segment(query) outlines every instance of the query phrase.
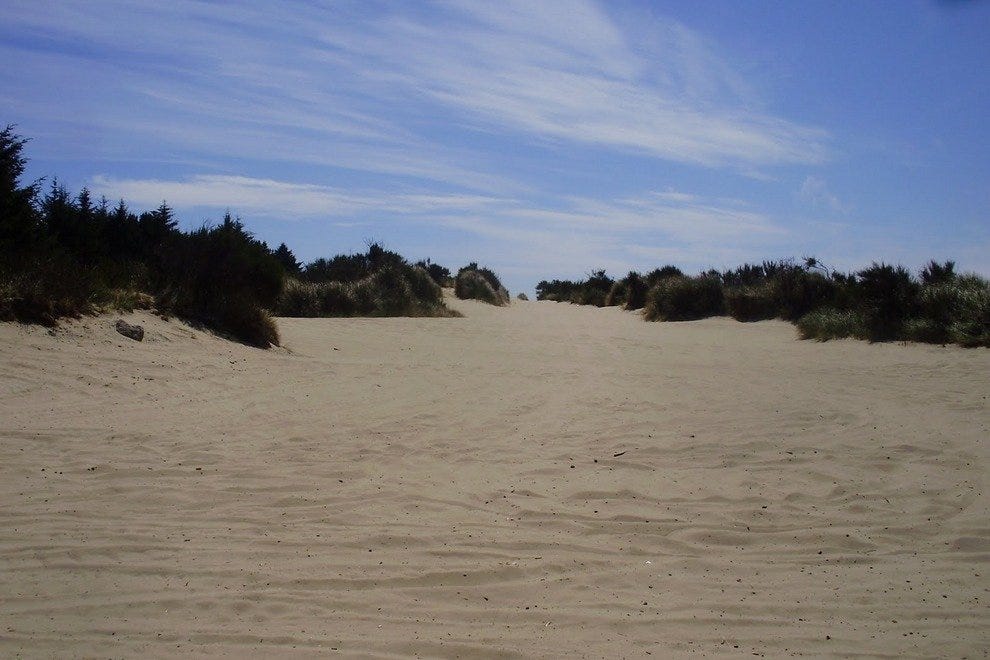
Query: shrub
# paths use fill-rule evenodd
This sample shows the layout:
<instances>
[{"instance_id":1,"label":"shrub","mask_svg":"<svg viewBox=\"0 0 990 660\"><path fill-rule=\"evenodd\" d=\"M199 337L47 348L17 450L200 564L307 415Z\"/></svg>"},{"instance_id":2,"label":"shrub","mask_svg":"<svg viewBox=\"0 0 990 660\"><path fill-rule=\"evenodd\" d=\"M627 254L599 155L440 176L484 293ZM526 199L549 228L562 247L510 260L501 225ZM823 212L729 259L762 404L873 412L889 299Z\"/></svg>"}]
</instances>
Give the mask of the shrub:
<instances>
[{"instance_id":1,"label":"shrub","mask_svg":"<svg viewBox=\"0 0 990 660\"><path fill-rule=\"evenodd\" d=\"M536 285L537 300L546 300L562 302L575 302L577 298L577 292L582 284L570 281L555 279L551 281L541 281Z\"/></svg>"},{"instance_id":2,"label":"shrub","mask_svg":"<svg viewBox=\"0 0 990 660\"><path fill-rule=\"evenodd\" d=\"M724 299L721 284L717 279L709 276L700 276L695 278L675 277L662 279L648 292L645 306L644 317L650 321L678 321L695 320L724 314Z\"/></svg>"},{"instance_id":3,"label":"shrub","mask_svg":"<svg viewBox=\"0 0 990 660\"><path fill-rule=\"evenodd\" d=\"M385 316L397 316L406 314L415 310L417 306L409 280L398 267L389 267L381 268L369 278L371 286L376 293L376 313Z\"/></svg>"},{"instance_id":4,"label":"shrub","mask_svg":"<svg viewBox=\"0 0 990 660\"><path fill-rule=\"evenodd\" d=\"M316 317L320 315L321 305L317 292L317 286L291 278L287 280L278 304L276 308L278 315L288 317Z\"/></svg>"},{"instance_id":5,"label":"shrub","mask_svg":"<svg viewBox=\"0 0 990 660\"><path fill-rule=\"evenodd\" d=\"M606 300L611 289L614 283L613 279L609 277L604 269L600 269L591 272L586 280L581 283L577 291L575 302L582 305L592 305L598 307L602 307L606 305Z\"/></svg>"},{"instance_id":6,"label":"shrub","mask_svg":"<svg viewBox=\"0 0 990 660\"><path fill-rule=\"evenodd\" d=\"M527 301L529 300L528 296L524 293L520 292L517 296L517 299L521 301Z\"/></svg>"},{"instance_id":7,"label":"shrub","mask_svg":"<svg viewBox=\"0 0 990 660\"><path fill-rule=\"evenodd\" d=\"M375 289L374 284L370 278L365 279L352 284L348 288L353 300L354 309L354 313L360 315L371 315L376 311L378 295Z\"/></svg>"},{"instance_id":8,"label":"shrub","mask_svg":"<svg viewBox=\"0 0 990 660\"><path fill-rule=\"evenodd\" d=\"M9 262L0 264L0 320L36 323L51 327L55 326L60 317L78 318L95 310L93 300L96 287L92 270L80 267L74 259L54 249L49 255L33 254L23 255L13 264Z\"/></svg>"},{"instance_id":9,"label":"shrub","mask_svg":"<svg viewBox=\"0 0 990 660\"><path fill-rule=\"evenodd\" d=\"M437 306L443 306L443 293L440 282L438 282L428 270L415 266L408 269L407 276L412 295L417 304L424 307Z\"/></svg>"},{"instance_id":10,"label":"shrub","mask_svg":"<svg viewBox=\"0 0 990 660\"><path fill-rule=\"evenodd\" d=\"M941 343L954 342L964 346L990 346L990 282L976 275L963 275L935 280L937 283L921 287L919 308L926 325L926 332L919 335L919 329L912 326L915 340ZM919 336L929 337L922 340Z\"/></svg>"},{"instance_id":11,"label":"shrub","mask_svg":"<svg viewBox=\"0 0 990 660\"><path fill-rule=\"evenodd\" d=\"M279 335L276 324L267 311L263 309L249 299L231 299L224 304L219 311L218 325L238 340L249 345L266 349L273 345L279 345Z\"/></svg>"},{"instance_id":12,"label":"shrub","mask_svg":"<svg viewBox=\"0 0 990 660\"><path fill-rule=\"evenodd\" d=\"M944 344L950 342L948 330L931 319L925 318L910 318L903 323L902 334L904 339L917 342L930 343L939 343Z\"/></svg>"},{"instance_id":13,"label":"shrub","mask_svg":"<svg viewBox=\"0 0 990 660\"><path fill-rule=\"evenodd\" d=\"M815 339L821 341L826 341L830 339L851 338L865 339L869 335L863 315L855 311L843 310L832 308L823 308L811 312L802 317L796 322L800 335L804 339Z\"/></svg>"},{"instance_id":14,"label":"shrub","mask_svg":"<svg viewBox=\"0 0 990 660\"><path fill-rule=\"evenodd\" d=\"M605 299L605 306L621 306L627 310L638 310L644 306L648 289L647 280L637 272L630 272L627 276L615 282Z\"/></svg>"},{"instance_id":15,"label":"shrub","mask_svg":"<svg viewBox=\"0 0 990 660\"><path fill-rule=\"evenodd\" d=\"M870 267L858 273L857 288L869 332L869 338L873 341L883 341L897 339L901 334L905 321L915 313L918 303L919 287L905 268L875 263Z\"/></svg>"},{"instance_id":16,"label":"shrub","mask_svg":"<svg viewBox=\"0 0 990 660\"><path fill-rule=\"evenodd\" d=\"M348 316L358 313L360 309L354 293L354 286L338 282L324 282L314 285L313 284L318 302L318 313L314 316Z\"/></svg>"},{"instance_id":17,"label":"shrub","mask_svg":"<svg viewBox=\"0 0 990 660\"><path fill-rule=\"evenodd\" d=\"M453 285L453 280L449 269L433 262L428 258L415 263L415 265L425 270L437 285L444 287L448 287Z\"/></svg>"},{"instance_id":18,"label":"shrub","mask_svg":"<svg viewBox=\"0 0 990 660\"><path fill-rule=\"evenodd\" d=\"M786 320L795 321L814 309L832 305L838 288L835 282L817 272L810 272L799 266L787 265L780 265L778 270L769 278L772 283L772 291L777 303L777 315Z\"/></svg>"},{"instance_id":19,"label":"shrub","mask_svg":"<svg viewBox=\"0 0 990 660\"><path fill-rule=\"evenodd\" d=\"M410 265L398 254L385 249L378 244L371 244L367 254L338 255L329 260L319 259L307 265L303 272L309 281L288 286L280 302L280 310L314 316L450 316L454 315L444 304L442 290L428 269L439 275L448 271L426 260L415 266Z\"/></svg>"},{"instance_id":20,"label":"shrub","mask_svg":"<svg viewBox=\"0 0 990 660\"><path fill-rule=\"evenodd\" d=\"M108 291L101 302L103 306L110 309L128 312L132 312L136 309L149 310L153 308L154 304L154 298L148 294L132 289L113 289Z\"/></svg>"},{"instance_id":21,"label":"shrub","mask_svg":"<svg viewBox=\"0 0 990 660\"><path fill-rule=\"evenodd\" d=\"M683 272L675 266L667 265L650 272L645 277L648 290L662 280L667 279L684 276Z\"/></svg>"},{"instance_id":22,"label":"shrub","mask_svg":"<svg viewBox=\"0 0 990 660\"><path fill-rule=\"evenodd\" d=\"M277 337L268 330L272 320L262 310L274 308L279 300L284 282L284 270L265 245L255 240L243 227L242 223L228 214L221 225L212 228L204 227L187 235L178 234L172 238L171 260L166 264L167 289L159 298L159 306L189 319L202 322L251 345L263 346L266 338Z\"/></svg>"},{"instance_id":23,"label":"shrub","mask_svg":"<svg viewBox=\"0 0 990 660\"><path fill-rule=\"evenodd\" d=\"M459 270L455 280L455 295L461 299L476 299L493 305L502 306L509 304L509 293L501 284L494 272L486 268L479 268L476 263L472 263Z\"/></svg>"},{"instance_id":24,"label":"shrub","mask_svg":"<svg viewBox=\"0 0 990 660\"><path fill-rule=\"evenodd\" d=\"M951 261L947 261L942 265L932 259L921 271L921 281L923 285L932 285L948 283L955 279L955 262Z\"/></svg>"},{"instance_id":25,"label":"shrub","mask_svg":"<svg viewBox=\"0 0 990 660\"><path fill-rule=\"evenodd\" d=\"M779 305L775 295L775 287L771 284L766 283L756 286L743 286L727 288L724 293L726 308L730 316L739 321L748 322L772 319L778 316Z\"/></svg>"}]
</instances>

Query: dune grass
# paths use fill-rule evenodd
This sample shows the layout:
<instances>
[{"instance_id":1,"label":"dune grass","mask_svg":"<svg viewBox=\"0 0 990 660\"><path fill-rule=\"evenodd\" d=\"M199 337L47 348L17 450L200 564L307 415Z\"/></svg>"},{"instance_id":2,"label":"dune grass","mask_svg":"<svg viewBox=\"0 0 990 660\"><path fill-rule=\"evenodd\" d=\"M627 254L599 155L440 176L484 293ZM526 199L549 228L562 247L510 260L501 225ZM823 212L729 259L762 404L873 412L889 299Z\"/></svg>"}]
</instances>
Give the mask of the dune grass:
<instances>
[{"instance_id":1,"label":"dune grass","mask_svg":"<svg viewBox=\"0 0 990 660\"><path fill-rule=\"evenodd\" d=\"M477 263L472 262L459 270L456 276L454 286L455 295L461 299L474 299L497 306L509 305L510 299L509 293L501 283L497 275L491 269L479 267Z\"/></svg>"}]
</instances>

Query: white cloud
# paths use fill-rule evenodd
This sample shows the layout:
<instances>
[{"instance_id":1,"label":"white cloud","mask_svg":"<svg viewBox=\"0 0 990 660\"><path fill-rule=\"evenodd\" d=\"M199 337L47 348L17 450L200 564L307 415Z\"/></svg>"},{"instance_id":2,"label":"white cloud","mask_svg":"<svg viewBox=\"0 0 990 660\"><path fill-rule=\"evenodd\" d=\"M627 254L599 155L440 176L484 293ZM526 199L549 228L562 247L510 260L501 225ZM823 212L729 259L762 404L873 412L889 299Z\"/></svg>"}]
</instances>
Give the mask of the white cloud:
<instances>
[{"instance_id":1,"label":"white cloud","mask_svg":"<svg viewBox=\"0 0 990 660\"><path fill-rule=\"evenodd\" d=\"M595 144L603 147L695 164L744 166L818 162L826 158L825 132L751 110L738 75L699 37L682 25L662 19L649 26L657 33L648 51L636 50L605 13L591 2L499 3L497 12L488 4L457 3L461 15L445 22L427 23L399 17L344 31L329 28L322 34L327 43L348 53L367 78L412 90L473 116L477 122L491 123L543 137Z\"/></svg>"},{"instance_id":2,"label":"white cloud","mask_svg":"<svg viewBox=\"0 0 990 660\"><path fill-rule=\"evenodd\" d=\"M153 207L165 200L176 209L208 208L283 219L312 218L347 221L383 214L435 223L509 240L551 237L558 242L562 236L572 236L577 240L595 240L602 235L648 234L658 239L681 242L737 241L779 235L784 231L764 214L715 200L705 200L686 193L662 192L609 201L583 197L564 198L553 204L537 204L523 199L454 193L440 194L428 191L347 190L317 185L229 175L199 175L180 180L148 179L117 179L101 175L90 181L90 192L113 199L122 198L134 206Z\"/></svg>"},{"instance_id":3,"label":"white cloud","mask_svg":"<svg viewBox=\"0 0 990 660\"><path fill-rule=\"evenodd\" d=\"M168 3L138 4L114 0L64 1L56 11L34 2L13 2L5 8L5 21L28 36L55 45L46 52L9 46L5 56L36 72L80 71L79 79L48 80L72 97L94 88L102 89L101 103L90 103L78 120L101 125L107 131L127 131L130 142L173 145L215 158L288 159L428 179L491 191L500 181L485 178L487 157L443 136L444 128L494 131L532 146L533 139L582 144L679 162L751 170L780 164L821 162L827 155L826 133L759 110L743 79L709 41L675 21L657 17L620 24L607 11L612 6L584 0L492 3L455 0L417 5L321 5L294 2L273 13L268 3L246 1L215 4L178 0ZM65 119L64 113L41 102L35 109ZM122 145L108 156L120 158L128 146Z\"/></svg>"},{"instance_id":4,"label":"white cloud","mask_svg":"<svg viewBox=\"0 0 990 660\"><path fill-rule=\"evenodd\" d=\"M454 209L473 210L499 204L501 200L480 195L413 193L363 193L324 186L228 175L197 175L184 180L136 179L116 179L104 176L93 177L90 188L94 195L125 199L128 203L144 207L155 206L165 200L174 208L204 207L218 209L229 209L239 214L254 214L285 219L312 217L349 218L368 213L383 212L408 215Z\"/></svg>"},{"instance_id":5,"label":"white cloud","mask_svg":"<svg viewBox=\"0 0 990 660\"><path fill-rule=\"evenodd\" d=\"M840 213L846 212L847 208L836 195L831 192L825 180L819 177L809 175L805 178L798 192L799 198L806 203L814 207L823 208Z\"/></svg>"},{"instance_id":6,"label":"white cloud","mask_svg":"<svg viewBox=\"0 0 990 660\"><path fill-rule=\"evenodd\" d=\"M451 193L439 194L429 190L364 189L359 191L243 176L200 175L178 180L93 178L90 187L93 194L115 199L121 197L136 208L151 208L166 200L181 216L210 209L217 218L226 209L250 222L255 216L286 220L317 218L338 227L367 227L370 232L398 222L407 227L432 228L428 235L441 237L435 250L443 254L443 244L472 245L469 258L482 259L487 255L498 255L498 264L519 276L513 286L528 286L524 278L541 279L548 276L581 277L588 269L603 267L617 275L632 269L646 270L668 262L690 269L731 266L741 261L766 257L766 246L783 245L792 239L788 231L771 217L735 200L710 199L681 191L666 190L610 200L570 196L540 203L524 198Z\"/></svg>"}]
</instances>

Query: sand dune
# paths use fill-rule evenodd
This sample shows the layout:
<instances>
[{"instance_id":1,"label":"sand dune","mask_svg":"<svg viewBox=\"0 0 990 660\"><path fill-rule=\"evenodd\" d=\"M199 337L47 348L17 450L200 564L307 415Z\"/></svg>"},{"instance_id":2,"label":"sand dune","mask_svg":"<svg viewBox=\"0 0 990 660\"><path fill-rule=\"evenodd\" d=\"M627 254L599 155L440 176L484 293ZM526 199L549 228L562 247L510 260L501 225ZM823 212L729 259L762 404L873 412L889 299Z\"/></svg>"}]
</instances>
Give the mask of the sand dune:
<instances>
[{"instance_id":1,"label":"sand dune","mask_svg":"<svg viewBox=\"0 0 990 660\"><path fill-rule=\"evenodd\" d=\"M514 301L507 309L457 301L463 319L281 319L284 348L265 353L145 314L128 315L148 330L142 344L120 337L107 316L69 324L52 337L43 329L0 323L0 656L263 655L581 657L728 655L984 656L990 646L989 351L932 346L799 341L788 323L741 324L721 319L681 324L650 324L619 310Z\"/></svg>"}]
</instances>

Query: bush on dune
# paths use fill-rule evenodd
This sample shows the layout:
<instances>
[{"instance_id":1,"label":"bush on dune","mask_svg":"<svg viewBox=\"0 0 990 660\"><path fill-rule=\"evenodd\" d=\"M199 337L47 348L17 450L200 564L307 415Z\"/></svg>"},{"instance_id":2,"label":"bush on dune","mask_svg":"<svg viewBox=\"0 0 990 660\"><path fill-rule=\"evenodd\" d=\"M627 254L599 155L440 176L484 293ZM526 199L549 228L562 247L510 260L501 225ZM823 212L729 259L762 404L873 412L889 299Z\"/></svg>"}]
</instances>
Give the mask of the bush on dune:
<instances>
[{"instance_id":1,"label":"bush on dune","mask_svg":"<svg viewBox=\"0 0 990 660\"><path fill-rule=\"evenodd\" d=\"M799 266L790 266L773 275L770 279L772 295L776 299L779 317L789 321L795 321L811 311L832 304L837 294L837 284L820 272L813 272Z\"/></svg>"},{"instance_id":2,"label":"bush on dune","mask_svg":"<svg viewBox=\"0 0 990 660\"><path fill-rule=\"evenodd\" d=\"M860 307L864 315L869 333L869 338L873 341L886 341L896 339L902 336L905 322L917 312L919 300L919 287L905 268L881 263L875 263L870 267L858 273L857 289Z\"/></svg>"},{"instance_id":3,"label":"bush on dune","mask_svg":"<svg viewBox=\"0 0 990 660\"><path fill-rule=\"evenodd\" d=\"M649 279L632 270L623 278L615 282L605 300L605 306L620 306L624 309L631 311L644 308L646 300L646 295L650 287ZM664 277L655 277L654 284Z\"/></svg>"},{"instance_id":4,"label":"bush on dune","mask_svg":"<svg viewBox=\"0 0 990 660\"><path fill-rule=\"evenodd\" d=\"M205 323L251 345L262 347L278 343L278 333L266 310L273 309L281 294L284 282L284 270L265 245L255 240L245 229L241 222L227 214L221 224L215 227L204 227L187 235L179 234L171 243L172 258L169 262L169 285L159 298L159 307L180 316Z\"/></svg>"},{"instance_id":5,"label":"bush on dune","mask_svg":"<svg viewBox=\"0 0 990 660\"><path fill-rule=\"evenodd\" d=\"M578 290L575 302L580 305L590 305L598 307L605 307L610 292L614 284L614 280L607 275L605 269L600 269L591 272L586 280L582 282Z\"/></svg>"},{"instance_id":6,"label":"bush on dune","mask_svg":"<svg viewBox=\"0 0 990 660\"><path fill-rule=\"evenodd\" d=\"M713 316L724 315L725 303L721 284L717 278L707 275L696 277L672 277L661 280L648 292L644 312L644 318L649 321L681 321L696 320Z\"/></svg>"},{"instance_id":7,"label":"bush on dune","mask_svg":"<svg viewBox=\"0 0 990 660\"><path fill-rule=\"evenodd\" d=\"M494 272L486 268L479 268L477 264L473 262L459 270L455 279L455 295L461 299L474 299L498 306L508 305L510 301L509 293L503 286Z\"/></svg>"},{"instance_id":8,"label":"bush on dune","mask_svg":"<svg viewBox=\"0 0 990 660\"><path fill-rule=\"evenodd\" d=\"M442 290L435 278L443 279L448 270L427 260L411 265L400 255L373 242L365 254L338 255L329 259L320 258L302 268L303 281L290 279L276 308L278 314L285 316L324 317L369 316L457 316L443 302Z\"/></svg>"},{"instance_id":9,"label":"bush on dune","mask_svg":"<svg viewBox=\"0 0 990 660\"><path fill-rule=\"evenodd\" d=\"M543 300L559 302L576 302L577 294L580 284L572 281L555 279L551 281L543 280L536 285L537 300L543 301Z\"/></svg>"},{"instance_id":10,"label":"bush on dune","mask_svg":"<svg viewBox=\"0 0 990 660\"><path fill-rule=\"evenodd\" d=\"M811 312L800 318L796 323L801 338L822 341L845 338L867 339L869 335L866 322L862 314L856 311L831 308L823 308Z\"/></svg>"},{"instance_id":11,"label":"bush on dune","mask_svg":"<svg viewBox=\"0 0 990 660\"><path fill-rule=\"evenodd\" d=\"M772 284L765 283L754 286L745 286L726 288L724 294L726 309L729 315L736 320L743 322L752 322L777 318L779 311L779 305Z\"/></svg>"},{"instance_id":12,"label":"bush on dune","mask_svg":"<svg viewBox=\"0 0 990 660\"><path fill-rule=\"evenodd\" d=\"M920 318L909 319L906 323L906 333L911 340L938 343L954 342L967 347L990 346L990 281L976 275L963 275L935 280L921 287L919 298Z\"/></svg>"}]
</instances>

